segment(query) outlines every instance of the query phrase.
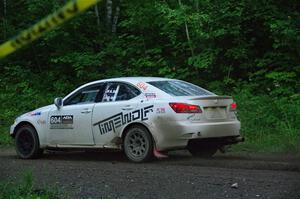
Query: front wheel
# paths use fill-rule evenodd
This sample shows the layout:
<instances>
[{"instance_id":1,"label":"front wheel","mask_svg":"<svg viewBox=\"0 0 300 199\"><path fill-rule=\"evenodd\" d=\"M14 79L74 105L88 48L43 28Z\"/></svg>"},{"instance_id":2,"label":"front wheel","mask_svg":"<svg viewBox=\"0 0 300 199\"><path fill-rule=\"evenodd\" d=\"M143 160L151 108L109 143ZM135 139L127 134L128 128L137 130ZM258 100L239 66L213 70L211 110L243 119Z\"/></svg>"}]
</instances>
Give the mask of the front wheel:
<instances>
[{"instance_id":1,"label":"front wheel","mask_svg":"<svg viewBox=\"0 0 300 199\"><path fill-rule=\"evenodd\" d=\"M148 130L144 127L142 126L136 125L132 127L127 131L127 132L124 139L124 151L128 159L134 162L142 162L149 161L153 156L153 143L151 135Z\"/></svg>"},{"instance_id":2,"label":"front wheel","mask_svg":"<svg viewBox=\"0 0 300 199\"><path fill-rule=\"evenodd\" d=\"M30 159L37 158L42 155L43 151L43 150L39 148L39 140L36 131L32 126L26 125L19 128L16 133L15 140L16 147L16 151L19 157L23 159Z\"/></svg>"}]
</instances>

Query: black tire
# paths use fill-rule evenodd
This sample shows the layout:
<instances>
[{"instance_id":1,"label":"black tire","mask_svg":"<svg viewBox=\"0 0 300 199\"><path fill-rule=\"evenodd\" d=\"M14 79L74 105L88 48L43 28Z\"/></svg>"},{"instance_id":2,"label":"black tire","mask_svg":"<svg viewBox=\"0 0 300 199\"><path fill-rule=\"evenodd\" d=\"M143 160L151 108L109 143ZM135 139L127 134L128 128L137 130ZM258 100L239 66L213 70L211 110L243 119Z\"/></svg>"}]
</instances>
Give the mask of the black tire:
<instances>
[{"instance_id":1,"label":"black tire","mask_svg":"<svg viewBox=\"0 0 300 199\"><path fill-rule=\"evenodd\" d=\"M218 146L211 145L205 146L204 146L191 145L187 147L188 150L193 156L203 158L211 158L217 151L218 150Z\"/></svg>"},{"instance_id":2,"label":"black tire","mask_svg":"<svg viewBox=\"0 0 300 199\"><path fill-rule=\"evenodd\" d=\"M35 129L31 126L30 125L26 125L19 128L16 133L15 139L16 151L19 157L23 159L32 159L40 157L43 153L43 149L40 149L40 146L38 136Z\"/></svg>"},{"instance_id":3,"label":"black tire","mask_svg":"<svg viewBox=\"0 0 300 199\"><path fill-rule=\"evenodd\" d=\"M145 162L151 160L153 157L153 140L151 135L148 130L144 127L139 125L134 125L127 131L125 137L124 136L123 146L126 157L130 160L137 163L141 162Z\"/></svg>"}]
</instances>

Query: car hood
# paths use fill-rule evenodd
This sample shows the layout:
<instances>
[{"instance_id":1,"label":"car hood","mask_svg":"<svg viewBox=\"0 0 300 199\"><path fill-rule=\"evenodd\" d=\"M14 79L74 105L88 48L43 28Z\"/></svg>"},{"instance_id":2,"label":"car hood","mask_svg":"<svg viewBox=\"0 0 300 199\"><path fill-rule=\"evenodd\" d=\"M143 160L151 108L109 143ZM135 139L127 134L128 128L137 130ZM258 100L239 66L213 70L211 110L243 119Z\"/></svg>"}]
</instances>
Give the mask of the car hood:
<instances>
[{"instance_id":1,"label":"car hood","mask_svg":"<svg viewBox=\"0 0 300 199\"><path fill-rule=\"evenodd\" d=\"M29 112L23 114L18 117L17 118L17 119L28 116L29 115L36 115L34 114L38 115L43 114L41 113L47 112L51 109L55 107L55 105L53 104L51 105L49 105L42 107L39 108Z\"/></svg>"},{"instance_id":2,"label":"car hood","mask_svg":"<svg viewBox=\"0 0 300 199\"><path fill-rule=\"evenodd\" d=\"M41 107L37 109L36 109L33 111L31 112L37 112L38 111L43 112L48 111L56 106L53 104L49 105L46 106L42 107Z\"/></svg>"}]
</instances>

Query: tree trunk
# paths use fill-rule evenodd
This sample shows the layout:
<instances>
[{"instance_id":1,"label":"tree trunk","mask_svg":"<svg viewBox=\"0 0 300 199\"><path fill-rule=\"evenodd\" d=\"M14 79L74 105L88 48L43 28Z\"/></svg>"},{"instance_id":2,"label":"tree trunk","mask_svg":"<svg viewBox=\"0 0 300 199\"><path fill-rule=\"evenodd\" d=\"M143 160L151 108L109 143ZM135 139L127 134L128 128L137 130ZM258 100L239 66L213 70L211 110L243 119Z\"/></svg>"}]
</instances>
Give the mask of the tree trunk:
<instances>
[{"instance_id":1,"label":"tree trunk","mask_svg":"<svg viewBox=\"0 0 300 199\"><path fill-rule=\"evenodd\" d=\"M199 0L195 0L195 6L198 13L199 13Z\"/></svg>"},{"instance_id":2,"label":"tree trunk","mask_svg":"<svg viewBox=\"0 0 300 199\"><path fill-rule=\"evenodd\" d=\"M108 30L111 31L112 15L112 0L107 0L106 3L106 22Z\"/></svg>"},{"instance_id":3,"label":"tree trunk","mask_svg":"<svg viewBox=\"0 0 300 199\"><path fill-rule=\"evenodd\" d=\"M4 10L4 17L6 17L7 8L7 4L6 0L3 0Z\"/></svg>"},{"instance_id":4,"label":"tree trunk","mask_svg":"<svg viewBox=\"0 0 300 199\"><path fill-rule=\"evenodd\" d=\"M193 57L194 55L194 50L192 45L192 41L191 41L188 27L186 17L185 15L184 17L185 31L188 43L190 48L191 54ZM181 0L178 0L178 5L179 3L180 8L182 8L182 5Z\"/></svg>"},{"instance_id":5,"label":"tree trunk","mask_svg":"<svg viewBox=\"0 0 300 199\"><path fill-rule=\"evenodd\" d=\"M3 20L3 24L4 32L3 30L4 36L4 41L6 39L7 35L7 21L6 17L7 13L7 1L5 0L3 0L3 9L4 7L3 12L3 16L4 16Z\"/></svg>"},{"instance_id":6,"label":"tree trunk","mask_svg":"<svg viewBox=\"0 0 300 199\"><path fill-rule=\"evenodd\" d=\"M115 14L113 20L112 29L112 33L116 33L117 29L117 25L120 12L120 8L121 0L120 0L117 6L116 5Z\"/></svg>"},{"instance_id":7,"label":"tree trunk","mask_svg":"<svg viewBox=\"0 0 300 199\"><path fill-rule=\"evenodd\" d=\"M96 4L94 8L95 8L95 13L97 20L97 25L99 28L100 24L100 17L99 13L98 4Z\"/></svg>"}]
</instances>

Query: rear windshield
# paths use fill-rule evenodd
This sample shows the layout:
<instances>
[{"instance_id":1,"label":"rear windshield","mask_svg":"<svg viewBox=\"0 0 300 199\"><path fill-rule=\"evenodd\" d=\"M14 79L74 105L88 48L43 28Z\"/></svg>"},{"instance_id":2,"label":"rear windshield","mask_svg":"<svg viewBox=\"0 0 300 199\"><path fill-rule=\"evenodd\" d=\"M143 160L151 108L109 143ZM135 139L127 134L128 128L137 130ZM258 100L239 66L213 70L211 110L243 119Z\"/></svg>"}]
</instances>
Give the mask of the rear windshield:
<instances>
[{"instance_id":1,"label":"rear windshield","mask_svg":"<svg viewBox=\"0 0 300 199\"><path fill-rule=\"evenodd\" d=\"M156 81L146 82L157 88L173 96L194 96L209 95L213 95L213 93L211 93L197 86L190 83L185 82L181 81L171 80L173 81Z\"/></svg>"}]
</instances>

